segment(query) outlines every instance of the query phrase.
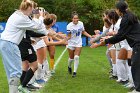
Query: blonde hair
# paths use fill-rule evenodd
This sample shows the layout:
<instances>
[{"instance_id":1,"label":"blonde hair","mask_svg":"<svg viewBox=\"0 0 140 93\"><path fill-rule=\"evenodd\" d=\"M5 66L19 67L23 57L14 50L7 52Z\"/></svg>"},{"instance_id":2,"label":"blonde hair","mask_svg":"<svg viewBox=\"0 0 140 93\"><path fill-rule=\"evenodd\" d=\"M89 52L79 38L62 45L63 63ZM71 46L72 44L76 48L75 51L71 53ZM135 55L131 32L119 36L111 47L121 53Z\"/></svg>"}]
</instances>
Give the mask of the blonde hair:
<instances>
[{"instance_id":1,"label":"blonde hair","mask_svg":"<svg viewBox=\"0 0 140 93\"><path fill-rule=\"evenodd\" d=\"M57 16L54 14L50 14L50 18L54 19L52 20L57 20Z\"/></svg>"},{"instance_id":2,"label":"blonde hair","mask_svg":"<svg viewBox=\"0 0 140 93\"><path fill-rule=\"evenodd\" d=\"M30 7L36 7L37 5L34 1L30 0L23 0L20 5L19 9L22 10L26 10Z\"/></svg>"}]
</instances>

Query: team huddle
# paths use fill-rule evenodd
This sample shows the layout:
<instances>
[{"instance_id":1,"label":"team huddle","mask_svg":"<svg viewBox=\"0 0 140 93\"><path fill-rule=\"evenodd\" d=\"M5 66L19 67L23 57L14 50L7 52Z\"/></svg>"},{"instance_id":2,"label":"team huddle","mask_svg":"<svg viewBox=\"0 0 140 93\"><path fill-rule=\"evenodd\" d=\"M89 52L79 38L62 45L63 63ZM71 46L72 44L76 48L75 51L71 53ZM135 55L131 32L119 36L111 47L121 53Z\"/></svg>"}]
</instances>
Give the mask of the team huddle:
<instances>
[{"instance_id":1,"label":"team huddle","mask_svg":"<svg viewBox=\"0 0 140 93\"><path fill-rule=\"evenodd\" d=\"M131 93L140 93L140 79L139 75L140 69L139 56L138 58L139 52L139 37L140 33L138 32L140 26L137 17L128 11L128 5L123 1L117 2L116 6L116 10L107 10L103 15L103 19L104 25L102 34L96 35L91 35L86 32L84 26L83 22L79 21L79 15L75 12L72 13L72 21L67 26L67 35L62 33L63 32L58 32L58 26L55 24L58 17L54 14L49 14L44 8L36 6L38 4L31 0L23 0L20 5L19 10L15 11L9 18L6 25L5 30L1 33L0 42L0 52L2 56L3 62L7 77L9 86L9 93L28 93L32 90L40 89L42 87L42 83L45 83L49 78L49 77L55 73L54 66L55 58L54 60L55 52L55 45L66 45L69 54L68 63L68 73L71 74L73 78L77 76L77 71L79 63L79 58L81 53L82 47L82 37L81 39L82 34L90 38L91 48L95 48L107 44L108 48L106 53L110 63L112 71L110 78L113 79L117 79L116 81L125 85L126 87L135 89ZM49 53L50 61L48 64L48 59L46 58L46 54L47 50ZM74 60L74 68L71 66ZM98 33L98 31L95 32Z\"/></svg>"}]
</instances>

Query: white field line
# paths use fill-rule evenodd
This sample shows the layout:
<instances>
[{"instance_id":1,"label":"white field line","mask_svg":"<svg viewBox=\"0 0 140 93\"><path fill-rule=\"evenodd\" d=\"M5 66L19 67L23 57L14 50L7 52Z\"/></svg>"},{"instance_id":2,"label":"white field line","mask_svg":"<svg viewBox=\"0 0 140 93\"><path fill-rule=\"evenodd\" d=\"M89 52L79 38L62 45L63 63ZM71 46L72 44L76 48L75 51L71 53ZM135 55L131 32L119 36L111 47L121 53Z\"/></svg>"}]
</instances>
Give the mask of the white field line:
<instances>
[{"instance_id":1,"label":"white field line","mask_svg":"<svg viewBox=\"0 0 140 93\"><path fill-rule=\"evenodd\" d=\"M60 61L67 49L66 47L63 52L61 54L56 61L54 67L54 69L55 71L56 67Z\"/></svg>"},{"instance_id":2,"label":"white field line","mask_svg":"<svg viewBox=\"0 0 140 93\"><path fill-rule=\"evenodd\" d=\"M56 67L60 61L67 49L67 47L66 47L61 54L56 61L54 67L54 71L56 68ZM52 75L50 75L47 80L46 82L47 82L50 80L51 76ZM38 91L33 91L35 92L31 92L34 93L41 93ZM44 84L46 85L47 83ZM43 84L43 86L44 86L44 85Z\"/></svg>"}]
</instances>

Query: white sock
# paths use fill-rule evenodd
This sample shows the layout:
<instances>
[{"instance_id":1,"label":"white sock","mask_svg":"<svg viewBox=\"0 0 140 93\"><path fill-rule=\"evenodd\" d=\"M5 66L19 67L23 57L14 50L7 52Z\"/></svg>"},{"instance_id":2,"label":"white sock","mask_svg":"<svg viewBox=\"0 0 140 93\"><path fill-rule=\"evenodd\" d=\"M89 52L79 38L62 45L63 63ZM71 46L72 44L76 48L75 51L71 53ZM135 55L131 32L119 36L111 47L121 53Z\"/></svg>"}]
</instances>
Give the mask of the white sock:
<instances>
[{"instance_id":1,"label":"white sock","mask_svg":"<svg viewBox=\"0 0 140 93\"><path fill-rule=\"evenodd\" d=\"M20 78L14 77L15 78L10 78L9 83L9 93L18 93L18 88L20 80Z\"/></svg>"},{"instance_id":2,"label":"white sock","mask_svg":"<svg viewBox=\"0 0 140 93\"><path fill-rule=\"evenodd\" d=\"M74 60L75 59L70 59L69 57L68 62L68 67L72 68L71 67L72 63Z\"/></svg>"},{"instance_id":3,"label":"white sock","mask_svg":"<svg viewBox=\"0 0 140 93\"><path fill-rule=\"evenodd\" d=\"M38 80L43 78L44 76L44 75L43 71L44 73L43 68L43 64L38 63L38 69L36 71L36 79Z\"/></svg>"},{"instance_id":4,"label":"white sock","mask_svg":"<svg viewBox=\"0 0 140 93\"><path fill-rule=\"evenodd\" d=\"M117 59L116 62L117 71L118 79L121 79L122 81L126 81L126 70L124 64L124 63L126 60Z\"/></svg>"},{"instance_id":5,"label":"white sock","mask_svg":"<svg viewBox=\"0 0 140 93\"><path fill-rule=\"evenodd\" d=\"M45 74L48 74L49 72L49 65L48 60L45 60L43 64L44 65L43 68L45 72Z\"/></svg>"},{"instance_id":6,"label":"white sock","mask_svg":"<svg viewBox=\"0 0 140 93\"><path fill-rule=\"evenodd\" d=\"M113 76L117 76L117 71L116 64L112 64L113 68Z\"/></svg>"},{"instance_id":7,"label":"white sock","mask_svg":"<svg viewBox=\"0 0 140 93\"><path fill-rule=\"evenodd\" d=\"M128 61L126 59L124 62L125 72L126 70L125 74L126 72L125 76L126 74L125 79L128 80L129 78L129 70Z\"/></svg>"},{"instance_id":8,"label":"white sock","mask_svg":"<svg viewBox=\"0 0 140 93\"><path fill-rule=\"evenodd\" d=\"M74 72L77 72L77 70L79 63L79 57L80 56L76 55L74 57Z\"/></svg>"}]
</instances>

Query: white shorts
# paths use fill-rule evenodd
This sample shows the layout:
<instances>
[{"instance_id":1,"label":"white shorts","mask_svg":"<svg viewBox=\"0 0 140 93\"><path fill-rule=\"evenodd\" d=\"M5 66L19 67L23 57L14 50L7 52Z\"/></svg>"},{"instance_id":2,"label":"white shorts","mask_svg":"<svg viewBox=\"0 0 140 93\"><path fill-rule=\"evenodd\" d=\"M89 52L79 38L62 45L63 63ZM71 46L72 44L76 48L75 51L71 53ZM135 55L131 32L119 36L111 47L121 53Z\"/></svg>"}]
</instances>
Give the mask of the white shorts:
<instances>
[{"instance_id":1,"label":"white shorts","mask_svg":"<svg viewBox=\"0 0 140 93\"><path fill-rule=\"evenodd\" d=\"M129 51L132 51L132 49L129 45L127 50Z\"/></svg>"},{"instance_id":2,"label":"white shorts","mask_svg":"<svg viewBox=\"0 0 140 93\"><path fill-rule=\"evenodd\" d=\"M37 42L34 46L34 47L36 50L42 48L42 47L46 47L47 46L42 38L41 40Z\"/></svg>"},{"instance_id":3,"label":"white shorts","mask_svg":"<svg viewBox=\"0 0 140 93\"><path fill-rule=\"evenodd\" d=\"M108 50L116 49L115 48L113 44L111 47L110 46Z\"/></svg>"},{"instance_id":4,"label":"white shorts","mask_svg":"<svg viewBox=\"0 0 140 93\"><path fill-rule=\"evenodd\" d=\"M78 45L74 46L67 45L66 47L71 50L75 50L76 47L82 47L82 45Z\"/></svg>"}]
</instances>

